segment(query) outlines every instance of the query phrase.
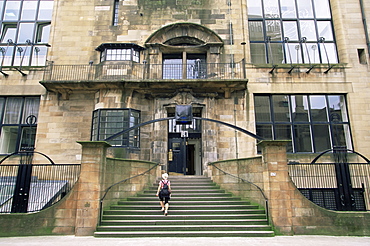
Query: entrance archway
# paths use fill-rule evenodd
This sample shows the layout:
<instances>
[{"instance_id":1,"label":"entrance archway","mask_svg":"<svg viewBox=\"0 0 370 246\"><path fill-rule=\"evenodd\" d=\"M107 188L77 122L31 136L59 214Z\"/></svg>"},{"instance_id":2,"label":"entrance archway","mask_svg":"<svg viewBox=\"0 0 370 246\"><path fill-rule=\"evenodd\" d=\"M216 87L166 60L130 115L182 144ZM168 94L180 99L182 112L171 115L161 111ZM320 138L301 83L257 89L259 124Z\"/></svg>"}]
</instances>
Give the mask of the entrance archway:
<instances>
[{"instance_id":1,"label":"entrance archway","mask_svg":"<svg viewBox=\"0 0 370 246\"><path fill-rule=\"evenodd\" d=\"M173 171L177 173L190 174L189 169L193 168L185 161L190 158L189 157L184 155L188 152L186 151L181 151L181 148L185 149L184 148L185 141L180 141L180 140L174 143L177 143L179 148L179 152L178 153L172 153L172 158L173 158L175 154L179 154L178 158L184 161L180 162L179 162L174 165L173 170ZM193 117L193 119L203 121L208 121L224 125L228 127L232 128L260 141L265 139L247 130L237 126L221 121L207 118L199 117ZM152 124L156 122L173 120L176 117L165 117L167 118L163 118L147 121L131 127L121 131L103 140L105 141L109 141L123 134L146 125ZM171 155L170 153L170 157L171 159Z\"/></svg>"}]
</instances>

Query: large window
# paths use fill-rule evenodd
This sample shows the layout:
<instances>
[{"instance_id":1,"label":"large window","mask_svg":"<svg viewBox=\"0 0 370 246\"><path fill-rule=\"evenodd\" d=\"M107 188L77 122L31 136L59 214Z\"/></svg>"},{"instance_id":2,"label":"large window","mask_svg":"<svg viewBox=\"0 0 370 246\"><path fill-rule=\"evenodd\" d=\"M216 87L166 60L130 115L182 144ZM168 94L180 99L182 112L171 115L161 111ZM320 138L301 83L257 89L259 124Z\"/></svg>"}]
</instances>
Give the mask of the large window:
<instances>
[{"instance_id":1,"label":"large window","mask_svg":"<svg viewBox=\"0 0 370 246\"><path fill-rule=\"evenodd\" d=\"M172 54L163 54L163 79L201 79L207 77L207 73L206 54L190 54L183 52L184 53Z\"/></svg>"},{"instance_id":2,"label":"large window","mask_svg":"<svg viewBox=\"0 0 370 246\"><path fill-rule=\"evenodd\" d=\"M137 110L124 108L125 109L98 109L93 112L92 133L91 137L92 141L102 141L113 135L118 133L126 129L136 125L140 123L140 111ZM113 146L118 147L139 148L140 139L140 130L141 129L137 128L121 135L120 135L108 142Z\"/></svg>"},{"instance_id":3,"label":"large window","mask_svg":"<svg viewBox=\"0 0 370 246\"><path fill-rule=\"evenodd\" d=\"M293 140L288 146L288 152L321 152L325 150L331 149L336 146L340 146L352 149L349 120L347 113L345 95L255 95L254 98L257 136L258 135L266 139L281 140Z\"/></svg>"},{"instance_id":4,"label":"large window","mask_svg":"<svg viewBox=\"0 0 370 246\"><path fill-rule=\"evenodd\" d=\"M44 66L46 61L46 57L49 38L51 21L53 8L53 0L0 0L0 23L1 27L0 46L0 58L1 66Z\"/></svg>"},{"instance_id":5,"label":"large window","mask_svg":"<svg viewBox=\"0 0 370 246\"><path fill-rule=\"evenodd\" d=\"M309 64L314 63L338 63L337 53L333 31L332 20L329 0L247 0L249 27L249 33L251 56L252 63L261 64L268 63L272 64L287 63L305 63Z\"/></svg>"},{"instance_id":6,"label":"large window","mask_svg":"<svg viewBox=\"0 0 370 246\"><path fill-rule=\"evenodd\" d=\"M38 114L40 101L39 97L0 97L0 154L8 154L19 151L26 150L33 150L35 141Z\"/></svg>"}]
</instances>

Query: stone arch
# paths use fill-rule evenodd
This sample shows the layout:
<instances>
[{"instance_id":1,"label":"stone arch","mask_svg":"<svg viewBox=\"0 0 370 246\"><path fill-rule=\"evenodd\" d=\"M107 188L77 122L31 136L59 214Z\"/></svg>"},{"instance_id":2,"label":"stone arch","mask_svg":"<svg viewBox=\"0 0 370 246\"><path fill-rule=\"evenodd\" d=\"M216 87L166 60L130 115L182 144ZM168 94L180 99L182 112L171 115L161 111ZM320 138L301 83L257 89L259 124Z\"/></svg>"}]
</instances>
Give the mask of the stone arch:
<instances>
[{"instance_id":1,"label":"stone arch","mask_svg":"<svg viewBox=\"0 0 370 246\"><path fill-rule=\"evenodd\" d=\"M161 28L148 37L145 43L147 50L147 54L146 59L153 64L162 64L162 54L186 53L193 54L206 54L208 63L219 63L220 59L219 55L221 52L221 48L224 44L221 38L213 31L201 25L193 23L174 23Z\"/></svg>"},{"instance_id":2,"label":"stone arch","mask_svg":"<svg viewBox=\"0 0 370 246\"><path fill-rule=\"evenodd\" d=\"M153 44L174 45L178 46L182 42L188 40L189 44L198 45L217 44L220 46L224 45L222 39L214 32L208 28L198 24L192 23L175 23L163 27L155 32L146 40L145 44Z\"/></svg>"}]
</instances>

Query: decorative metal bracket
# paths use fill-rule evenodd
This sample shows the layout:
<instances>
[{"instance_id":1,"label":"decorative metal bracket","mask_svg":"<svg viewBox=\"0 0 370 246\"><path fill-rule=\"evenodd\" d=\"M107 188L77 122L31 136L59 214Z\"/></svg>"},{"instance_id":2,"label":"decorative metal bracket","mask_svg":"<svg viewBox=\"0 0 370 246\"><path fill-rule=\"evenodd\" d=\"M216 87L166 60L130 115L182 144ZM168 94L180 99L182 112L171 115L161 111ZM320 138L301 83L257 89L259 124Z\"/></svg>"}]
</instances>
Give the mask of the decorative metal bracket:
<instances>
[{"instance_id":1,"label":"decorative metal bracket","mask_svg":"<svg viewBox=\"0 0 370 246\"><path fill-rule=\"evenodd\" d=\"M324 72L326 75L334 66L330 64L329 58L325 44L325 39L324 37L320 37L319 39L319 43L321 43L323 47L327 58L328 64L328 69L325 71Z\"/></svg>"},{"instance_id":2,"label":"decorative metal bracket","mask_svg":"<svg viewBox=\"0 0 370 246\"><path fill-rule=\"evenodd\" d=\"M288 70L288 74L291 74L293 70L295 67L294 65L293 67L293 63L290 49L289 42L289 38L287 37L285 37L284 42L284 44L285 42L287 47L290 60L291 67L289 71Z\"/></svg>"},{"instance_id":3,"label":"decorative metal bracket","mask_svg":"<svg viewBox=\"0 0 370 246\"><path fill-rule=\"evenodd\" d=\"M271 69L269 73L272 74L277 67L277 65L274 65L273 56L272 57L271 41L271 37L269 36L266 37L266 42L269 49L268 55L269 53L271 57L272 71Z\"/></svg>"}]
</instances>

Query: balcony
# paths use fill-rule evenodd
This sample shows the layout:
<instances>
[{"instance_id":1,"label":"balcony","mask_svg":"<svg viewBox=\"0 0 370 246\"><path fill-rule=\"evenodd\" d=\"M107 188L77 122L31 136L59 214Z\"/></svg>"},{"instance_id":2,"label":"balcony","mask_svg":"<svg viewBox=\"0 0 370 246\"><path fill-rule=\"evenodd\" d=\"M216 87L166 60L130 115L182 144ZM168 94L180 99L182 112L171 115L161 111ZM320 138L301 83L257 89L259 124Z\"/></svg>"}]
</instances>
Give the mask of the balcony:
<instances>
[{"instance_id":1,"label":"balcony","mask_svg":"<svg viewBox=\"0 0 370 246\"><path fill-rule=\"evenodd\" d=\"M186 90L197 96L220 96L229 97L232 91L245 90L247 81L245 74L243 62L233 63L202 63L190 65L174 64L142 64L129 62L125 64L73 65L56 65L52 64L46 67L43 80L40 82L47 90L59 93L65 98L75 90L83 90L116 89L134 90L147 96L153 97L171 97L182 91Z\"/></svg>"},{"instance_id":2,"label":"balcony","mask_svg":"<svg viewBox=\"0 0 370 246\"><path fill-rule=\"evenodd\" d=\"M46 68L43 81L113 81L136 80L180 80L209 79L213 80L238 79L245 79L245 75L242 62L234 63L212 63L187 65L177 64L170 64L166 65L160 64L147 64L131 63L127 64L110 64L88 65L50 65Z\"/></svg>"}]
</instances>

